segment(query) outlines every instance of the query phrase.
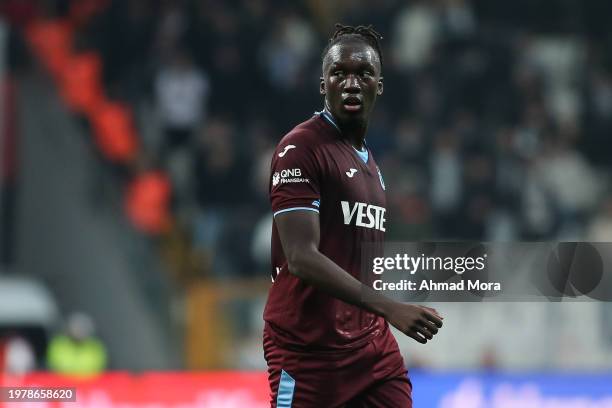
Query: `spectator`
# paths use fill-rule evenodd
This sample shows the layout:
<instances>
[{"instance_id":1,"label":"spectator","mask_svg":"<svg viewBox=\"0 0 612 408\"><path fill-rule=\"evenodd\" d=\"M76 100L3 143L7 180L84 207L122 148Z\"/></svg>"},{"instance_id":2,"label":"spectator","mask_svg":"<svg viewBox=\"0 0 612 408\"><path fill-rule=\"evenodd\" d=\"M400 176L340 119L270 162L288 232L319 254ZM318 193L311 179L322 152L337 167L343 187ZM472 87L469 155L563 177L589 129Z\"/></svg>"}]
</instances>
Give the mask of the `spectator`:
<instances>
[{"instance_id":1,"label":"spectator","mask_svg":"<svg viewBox=\"0 0 612 408\"><path fill-rule=\"evenodd\" d=\"M431 179L430 198L432 205L434 219L439 223L439 231L443 236L450 237L455 237L462 232L459 229L459 208L463 195L462 173L463 172L457 137L450 130L443 130L438 133L435 142L434 150L431 156Z\"/></svg>"},{"instance_id":2,"label":"spectator","mask_svg":"<svg viewBox=\"0 0 612 408\"><path fill-rule=\"evenodd\" d=\"M210 120L202 132L195 154L195 188L197 211L193 226L193 240L196 249L217 276L230 275L237 273L236 262L240 260L230 254L236 252L237 246L244 244L248 245L249 234L239 230L241 223L254 221L249 219L248 212L240 210L251 207L253 200L250 181L251 175L250 157L241 157L236 143L237 135L232 121L216 118ZM240 212L240 217L235 216ZM233 230L238 227L239 231Z\"/></svg>"},{"instance_id":3,"label":"spectator","mask_svg":"<svg viewBox=\"0 0 612 408\"><path fill-rule=\"evenodd\" d=\"M201 123L207 110L206 105L209 88L209 83L206 74L197 68L193 63L190 56L183 51L176 51L168 64L160 69L155 80L155 92L157 106L161 115L161 119L164 130L164 140L163 147L165 156L177 148L189 147L193 133Z\"/></svg>"},{"instance_id":4,"label":"spectator","mask_svg":"<svg viewBox=\"0 0 612 408\"><path fill-rule=\"evenodd\" d=\"M82 313L74 313L68 317L66 333L59 334L53 337L48 347L47 354L47 365L49 370L59 373L65 374L85 376L98 374L106 368L107 362L106 350L101 341L94 337L94 325L92 319L88 316Z\"/></svg>"},{"instance_id":5,"label":"spectator","mask_svg":"<svg viewBox=\"0 0 612 408\"><path fill-rule=\"evenodd\" d=\"M261 50L263 63L265 67L264 71L268 73L270 82L272 86L287 90L291 90L302 81L305 64L313 53L315 42L314 34L309 24L293 12L282 13L275 28L268 39L264 43Z\"/></svg>"},{"instance_id":6,"label":"spectator","mask_svg":"<svg viewBox=\"0 0 612 408\"><path fill-rule=\"evenodd\" d=\"M544 189L550 194L552 202L554 202L558 212L560 233L582 233L579 226L584 224L588 213L594 209L599 195L599 189L598 180L594 171L579 153L572 149L569 140L551 140L548 143L545 153L535 167L535 177L541 181Z\"/></svg>"},{"instance_id":7,"label":"spectator","mask_svg":"<svg viewBox=\"0 0 612 408\"><path fill-rule=\"evenodd\" d=\"M476 20L469 1L465 0L445 0L444 2L443 18L445 30L449 36L461 39L469 37L475 33L476 27Z\"/></svg>"},{"instance_id":8,"label":"spectator","mask_svg":"<svg viewBox=\"0 0 612 408\"><path fill-rule=\"evenodd\" d=\"M28 373L36 368L36 360L33 348L29 342L24 338L18 335L12 335L0 341L0 364L1 371L11 374L22 375Z\"/></svg>"},{"instance_id":9,"label":"spectator","mask_svg":"<svg viewBox=\"0 0 612 408\"><path fill-rule=\"evenodd\" d=\"M192 198L191 189L192 178L190 172L193 160L192 149L194 145L193 136L205 118L207 110L207 101L209 93L209 83L207 75L194 64L189 54L182 50L174 52L169 63L160 69L155 80L155 92L157 108L161 116L161 123L163 135L159 157L163 168L168 172L174 188L174 208L181 213L189 206Z\"/></svg>"},{"instance_id":10,"label":"spectator","mask_svg":"<svg viewBox=\"0 0 612 408\"><path fill-rule=\"evenodd\" d=\"M417 70L428 63L433 49L440 34L440 20L433 2L420 1L410 3L400 12L395 21L394 30L393 55L399 69L408 69Z\"/></svg>"},{"instance_id":11,"label":"spectator","mask_svg":"<svg viewBox=\"0 0 612 408\"><path fill-rule=\"evenodd\" d=\"M461 237L465 239L482 240L484 237L487 224L493 208L493 166L488 154L483 151L478 152L473 152L465 159L464 170L462 205L460 218L462 223L461 230Z\"/></svg>"}]
</instances>

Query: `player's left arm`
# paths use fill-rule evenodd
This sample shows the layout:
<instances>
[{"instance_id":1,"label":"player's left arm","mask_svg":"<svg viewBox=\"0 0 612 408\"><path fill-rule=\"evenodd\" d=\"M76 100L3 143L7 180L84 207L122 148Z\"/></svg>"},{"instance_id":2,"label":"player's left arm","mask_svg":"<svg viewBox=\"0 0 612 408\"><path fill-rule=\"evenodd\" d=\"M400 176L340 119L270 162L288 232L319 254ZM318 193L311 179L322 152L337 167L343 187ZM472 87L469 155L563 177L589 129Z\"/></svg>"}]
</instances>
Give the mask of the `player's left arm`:
<instances>
[{"instance_id":1,"label":"player's left arm","mask_svg":"<svg viewBox=\"0 0 612 408\"><path fill-rule=\"evenodd\" d=\"M309 284L326 293L347 303L355 305L381 316L399 330L419 342L424 343L432 339L442 325L442 319L435 310L424 306L402 303L391 300L358 280L326 256L319 251L320 228L319 223L319 217L316 212L305 210L298 210L278 214L275 219L284 253L288 263L289 272Z\"/></svg>"}]
</instances>

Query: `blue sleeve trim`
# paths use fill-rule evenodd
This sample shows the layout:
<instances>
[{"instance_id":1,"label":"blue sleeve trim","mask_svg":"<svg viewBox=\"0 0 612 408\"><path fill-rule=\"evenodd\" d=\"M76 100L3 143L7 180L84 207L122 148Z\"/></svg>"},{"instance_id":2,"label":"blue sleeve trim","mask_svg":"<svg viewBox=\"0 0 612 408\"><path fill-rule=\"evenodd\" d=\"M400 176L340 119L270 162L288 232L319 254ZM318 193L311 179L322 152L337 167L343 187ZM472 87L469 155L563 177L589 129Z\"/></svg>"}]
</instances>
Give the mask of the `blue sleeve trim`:
<instances>
[{"instance_id":1,"label":"blue sleeve trim","mask_svg":"<svg viewBox=\"0 0 612 408\"><path fill-rule=\"evenodd\" d=\"M274 217L279 214L286 212L292 211L303 210L311 211L319 213L319 210L314 208L306 207L294 207L292 208L291 208L280 210L274 213L273 215Z\"/></svg>"}]
</instances>

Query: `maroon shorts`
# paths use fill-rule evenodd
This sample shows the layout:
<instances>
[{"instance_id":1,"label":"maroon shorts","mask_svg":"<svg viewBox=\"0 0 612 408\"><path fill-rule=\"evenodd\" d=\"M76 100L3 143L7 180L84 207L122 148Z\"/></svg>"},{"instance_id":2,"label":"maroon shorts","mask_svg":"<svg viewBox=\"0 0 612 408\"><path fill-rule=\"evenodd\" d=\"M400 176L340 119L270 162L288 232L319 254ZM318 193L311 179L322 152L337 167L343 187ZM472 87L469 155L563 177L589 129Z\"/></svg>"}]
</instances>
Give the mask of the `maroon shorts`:
<instances>
[{"instance_id":1,"label":"maroon shorts","mask_svg":"<svg viewBox=\"0 0 612 408\"><path fill-rule=\"evenodd\" d=\"M271 390L271 408L354 408L359 407L412 408L412 400L411 396L412 386L407 376L407 371L395 340L390 330L386 330L384 334L376 337L362 348L341 353L319 353L301 352L283 349L274 344L269 334L264 330L264 353L268 364L269 382Z\"/></svg>"}]
</instances>

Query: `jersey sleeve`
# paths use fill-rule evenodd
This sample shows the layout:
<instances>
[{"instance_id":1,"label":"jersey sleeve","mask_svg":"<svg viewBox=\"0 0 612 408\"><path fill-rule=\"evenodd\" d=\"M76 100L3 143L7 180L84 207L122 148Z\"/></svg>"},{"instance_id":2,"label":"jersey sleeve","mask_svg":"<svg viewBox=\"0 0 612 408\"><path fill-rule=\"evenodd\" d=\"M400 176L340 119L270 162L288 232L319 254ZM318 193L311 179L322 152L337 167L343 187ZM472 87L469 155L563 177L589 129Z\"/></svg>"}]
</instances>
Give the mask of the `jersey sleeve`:
<instances>
[{"instance_id":1,"label":"jersey sleeve","mask_svg":"<svg viewBox=\"0 0 612 408\"><path fill-rule=\"evenodd\" d=\"M301 210L319 212L320 198L320 168L314 152L311 147L296 141L282 141L278 146L272 159L270 189L270 198L274 216L284 212Z\"/></svg>"}]
</instances>

